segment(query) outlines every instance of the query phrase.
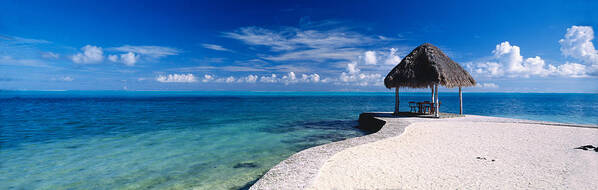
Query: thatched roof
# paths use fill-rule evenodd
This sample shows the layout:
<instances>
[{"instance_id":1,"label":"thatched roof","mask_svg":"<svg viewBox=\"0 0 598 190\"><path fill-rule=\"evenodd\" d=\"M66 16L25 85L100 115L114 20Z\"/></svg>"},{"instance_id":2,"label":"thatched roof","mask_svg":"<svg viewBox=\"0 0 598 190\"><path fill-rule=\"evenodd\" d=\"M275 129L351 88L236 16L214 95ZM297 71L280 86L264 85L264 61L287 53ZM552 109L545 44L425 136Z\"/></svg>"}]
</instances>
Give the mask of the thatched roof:
<instances>
[{"instance_id":1,"label":"thatched roof","mask_svg":"<svg viewBox=\"0 0 598 190\"><path fill-rule=\"evenodd\" d=\"M390 71L384 80L385 86L388 88L398 87L421 88L427 88L437 84L450 88L461 86L463 87L474 86L476 83L472 76L457 63L452 60L436 47L433 44L425 43L416 48L408 55L395 67Z\"/></svg>"}]
</instances>

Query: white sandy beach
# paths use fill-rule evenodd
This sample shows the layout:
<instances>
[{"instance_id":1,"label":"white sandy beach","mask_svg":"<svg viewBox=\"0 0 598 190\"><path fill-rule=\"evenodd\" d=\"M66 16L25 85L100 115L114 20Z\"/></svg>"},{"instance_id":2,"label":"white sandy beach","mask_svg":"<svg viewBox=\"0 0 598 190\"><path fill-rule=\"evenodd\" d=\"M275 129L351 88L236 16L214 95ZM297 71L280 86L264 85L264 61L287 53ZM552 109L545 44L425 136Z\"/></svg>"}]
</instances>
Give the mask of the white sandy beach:
<instances>
[{"instance_id":1,"label":"white sandy beach","mask_svg":"<svg viewBox=\"0 0 598 190\"><path fill-rule=\"evenodd\" d=\"M346 149L336 154L325 163L320 170L311 187L315 189L520 189L524 188L561 189L598 189L598 152L575 149L573 148L589 144L598 145L598 129L543 125L537 124L451 121L431 121L415 123L406 128L405 132L399 136Z\"/></svg>"},{"instance_id":2,"label":"white sandy beach","mask_svg":"<svg viewBox=\"0 0 598 190\"><path fill-rule=\"evenodd\" d=\"M311 148L300 152L280 163L263 176L251 189L529 189L533 188L552 189L598 189L598 151L573 149L585 145L598 145L598 128L555 123L482 116L468 115L466 117L441 119L376 117L387 122L378 133Z\"/></svg>"}]
</instances>

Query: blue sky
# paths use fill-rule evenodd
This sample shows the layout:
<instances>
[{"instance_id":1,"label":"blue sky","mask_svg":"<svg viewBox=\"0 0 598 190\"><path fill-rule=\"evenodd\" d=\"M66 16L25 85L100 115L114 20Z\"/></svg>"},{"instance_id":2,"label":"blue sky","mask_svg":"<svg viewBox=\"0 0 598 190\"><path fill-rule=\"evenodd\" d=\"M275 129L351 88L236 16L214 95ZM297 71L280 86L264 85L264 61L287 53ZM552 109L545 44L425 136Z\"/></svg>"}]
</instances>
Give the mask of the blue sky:
<instances>
[{"instance_id":1,"label":"blue sky","mask_svg":"<svg viewBox=\"0 0 598 190\"><path fill-rule=\"evenodd\" d=\"M594 30L598 28L598 3L594 1L500 1L494 2L462 1L451 3L440 1L376 1L368 2L346 1L131 1L0 1L0 89L19 90L244 90L267 91L389 91L381 84L388 71L415 47L426 42L434 44L469 71L480 84L466 91L516 92L598 92L598 52L595 47Z\"/></svg>"}]
</instances>

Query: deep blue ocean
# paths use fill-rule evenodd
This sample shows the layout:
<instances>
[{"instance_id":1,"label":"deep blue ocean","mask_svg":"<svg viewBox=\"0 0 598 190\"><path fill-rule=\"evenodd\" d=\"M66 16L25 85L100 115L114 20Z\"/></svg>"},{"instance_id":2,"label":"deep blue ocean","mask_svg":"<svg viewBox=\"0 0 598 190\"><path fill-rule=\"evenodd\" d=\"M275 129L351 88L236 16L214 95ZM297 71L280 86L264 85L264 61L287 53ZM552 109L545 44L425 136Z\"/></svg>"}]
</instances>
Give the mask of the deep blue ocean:
<instances>
[{"instance_id":1,"label":"deep blue ocean","mask_svg":"<svg viewBox=\"0 0 598 190\"><path fill-rule=\"evenodd\" d=\"M363 112L380 111L392 111L394 106L394 94L390 92L223 92L139 92L117 91L0 91L0 189L239 189L251 184L270 168L294 153L310 147L367 134L355 128L358 115ZM499 93L464 93L464 112L470 114L584 124L598 124L598 94ZM440 93L441 111L458 113L458 93ZM401 110L408 111L407 102L429 100L430 93L401 93Z\"/></svg>"}]
</instances>

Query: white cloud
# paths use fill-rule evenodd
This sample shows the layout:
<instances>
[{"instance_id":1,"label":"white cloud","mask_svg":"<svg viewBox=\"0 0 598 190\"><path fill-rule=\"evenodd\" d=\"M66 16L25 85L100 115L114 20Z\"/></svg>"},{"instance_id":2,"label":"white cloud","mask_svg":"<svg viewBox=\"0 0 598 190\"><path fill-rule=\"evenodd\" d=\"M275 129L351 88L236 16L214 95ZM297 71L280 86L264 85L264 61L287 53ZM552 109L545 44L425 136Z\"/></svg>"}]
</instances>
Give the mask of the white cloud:
<instances>
[{"instance_id":1,"label":"white cloud","mask_svg":"<svg viewBox=\"0 0 598 190\"><path fill-rule=\"evenodd\" d=\"M556 66L550 64L546 64L542 58L538 56L526 58L523 57L520 52L520 48L506 41L497 45L493 52L494 56L492 61L482 62L475 64L470 63L465 65L476 74L481 74L490 77L499 77L503 76L514 77L523 77L525 78L533 76L543 77L552 76L575 77L582 77L587 76L585 72L586 66L575 63L567 63L562 65Z\"/></svg>"},{"instance_id":2,"label":"white cloud","mask_svg":"<svg viewBox=\"0 0 598 190\"><path fill-rule=\"evenodd\" d=\"M55 81L58 81L71 82L75 79L74 78L70 76L65 76L61 77L57 77L59 78L53 77L49 80Z\"/></svg>"},{"instance_id":3,"label":"white cloud","mask_svg":"<svg viewBox=\"0 0 598 190\"><path fill-rule=\"evenodd\" d=\"M139 56L132 52L129 52L125 54L121 54L120 57L121 62L128 66L133 66L138 61L139 57ZM110 57L109 58L110 60Z\"/></svg>"},{"instance_id":4,"label":"white cloud","mask_svg":"<svg viewBox=\"0 0 598 190\"><path fill-rule=\"evenodd\" d=\"M231 83L235 82L235 77L231 76L228 77L223 80L227 83Z\"/></svg>"},{"instance_id":5,"label":"white cloud","mask_svg":"<svg viewBox=\"0 0 598 190\"><path fill-rule=\"evenodd\" d=\"M207 82L213 81L214 80L214 76L213 75L205 74L202 80L202 82L206 83Z\"/></svg>"},{"instance_id":6,"label":"white cloud","mask_svg":"<svg viewBox=\"0 0 598 190\"><path fill-rule=\"evenodd\" d=\"M321 62L328 60L349 60L361 54L363 50L355 47L357 47L383 41L392 40L388 38L371 37L343 29L323 30L307 29L292 27L286 27L279 30L271 30L258 27L244 27L232 32L227 32L223 33L224 36L230 38L242 41L249 45L268 47L271 51L275 52L274 55L263 55L262 58L274 61L307 60Z\"/></svg>"},{"instance_id":7,"label":"white cloud","mask_svg":"<svg viewBox=\"0 0 598 190\"><path fill-rule=\"evenodd\" d=\"M50 42L45 40L35 39L26 38L14 36L10 36L0 35L0 40L5 40L8 42L6 43L18 44L16 45L23 44L43 44L52 43Z\"/></svg>"},{"instance_id":8,"label":"white cloud","mask_svg":"<svg viewBox=\"0 0 598 190\"><path fill-rule=\"evenodd\" d=\"M494 83L479 83L475 86L477 87L482 88L498 88L499 86Z\"/></svg>"},{"instance_id":9,"label":"white cloud","mask_svg":"<svg viewBox=\"0 0 598 190\"><path fill-rule=\"evenodd\" d=\"M197 82L197 81L196 77L192 74L169 74L165 76L163 75L159 75L156 79L156 81L164 83L188 83Z\"/></svg>"},{"instance_id":10,"label":"white cloud","mask_svg":"<svg viewBox=\"0 0 598 190\"><path fill-rule=\"evenodd\" d=\"M549 65L548 64L548 68L544 67L546 66L545 61L538 56L531 58L526 58L523 65L524 71L527 71L527 74L525 74L526 77L530 75L540 76L543 77L547 76L552 73L555 72L554 67L555 66Z\"/></svg>"},{"instance_id":11,"label":"white cloud","mask_svg":"<svg viewBox=\"0 0 598 190\"><path fill-rule=\"evenodd\" d=\"M260 82L267 83L274 83L278 82L278 79L276 74L271 74L271 76L261 76L260 78Z\"/></svg>"},{"instance_id":12,"label":"white cloud","mask_svg":"<svg viewBox=\"0 0 598 190\"><path fill-rule=\"evenodd\" d=\"M108 60L109 60L113 62L117 62L118 60L118 55L108 55Z\"/></svg>"},{"instance_id":13,"label":"white cloud","mask_svg":"<svg viewBox=\"0 0 598 190\"><path fill-rule=\"evenodd\" d=\"M504 72L502 67L503 66L495 62L486 62L482 63L478 63L475 67L474 72L478 74L486 74L490 77L496 77L501 76L505 73Z\"/></svg>"},{"instance_id":14,"label":"white cloud","mask_svg":"<svg viewBox=\"0 0 598 190\"><path fill-rule=\"evenodd\" d=\"M43 52L42 55L43 58L52 59L57 59L61 56L59 54L51 52Z\"/></svg>"},{"instance_id":15,"label":"white cloud","mask_svg":"<svg viewBox=\"0 0 598 190\"><path fill-rule=\"evenodd\" d=\"M588 75L586 73L587 69L585 65L580 64L576 63L570 63L568 62L564 64L559 66L558 67L557 69L559 74L563 76L569 76L567 77L577 78L588 77Z\"/></svg>"},{"instance_id":16,"label":"white cloud","mask_svg":"<svg viewBox=\"0 0 598 190\"><path fill-rule=\"evenodd\" d=\"M154 58L158 58L167 56L172 55L176 55L180 53L180 50L174 48L159 46L137 46L125 45L123 46L110 48L110 50L118 51L123 52L131 52Z\"/></svg>"},{"instance_id":17,"label":"white cloud","mask_svg":"<svg viewBox=\"0 0 598 190\"><path fill-rule=\"evenodd\" d=\"M594 33L592 27L588 26L573 26L568 28L564 38L559 40L561 46L560 50L564 56L569 57L576 59L585 63L589 66L588 73L594 75L598 75L598 50L596 50L594 44L591 42L594 38ZM571 67L573 65L568 65L567 68Z\"/></svg>"},{"instance_id":18,"label":"white cloud","mask_svg":"<svg viewBox=\"0 0 598 190\"><path fill-rule=\"evenodd\" d=\"M203 47L209 49L219 51L227 51L231 52L232 50L225 48L219 45L213 44L202 44Z\"/></svg>"},{"instance_id":19,"label":"white cloud","mask_svg":"<svg viewBox=\"0 0 598 190\"><path fill-rule=\"evenodd\" d=\"M360 61L358 62L354 61L346 64L346 68L347 72L342 72L337 80L331 79L325 79L326 82L330 81L334 81L338 85L356 85L360 86L379 85L383 84L383 79L382 75L376 72L380 72L380 70L375 70L375 72L372 72L370 67L370 72L363 72L359 67L360 63L365 65L362 66L366 68L372 63L368 63L367 54L366 51L365 56L359 56L358 59L362 59L365 61ZM391 52L387 59L389 58L393 59L392 57L396 53L396 49L391 49ZM368 51L374 53L375 57L375 51ZM386 70L383 72L387 72Z\"/></svg>"},{"instance_id":20,"label":"white cloud","mask_svg":"<svg viewBox=\"0 0 598 190\"><path fill-rule=\"evenodd\" d=\"M118 55L108 55L108 60L114 62L120 62L128 66L134 66L136 62L137 63L140 58L140 56L132 52L127 52L129 53L126 53Z\"/></svg>"},{"instance_id":21,"label":"white cloud","mask_svg":"<svg viewBox=\"0 0 598 190\"><path fill-rule=\"evenodd\" d=\"M250 45L257 45L268 46L274 51L278 51L291 50L301 48L317 48L340 47L344 47L358 45L366 43L371 43L376 41L379 39L365 36L355 32L340 30L329 30L325 31L311 30L305 30L293 27L287 27L279 31L275 31L258 27L244 27L234 32L225 32L223 36L230 38L240 40Z\"/></svg>"},{"instance_id":22,"label":"white cloud","mask_svg":"<svg viewBox=\"0 0 598 190\"><path fill-rule=\"evenodd\" d=\"M348 63L347 66L347 71L351 74L359 73L360 71L360 70L357 66L357 62L350 62L352 63Z\"/></svg>"},{"instance_id":23,"label":"white cloud","mask_svg":"<svg viewBox=\"0 0 598 190\"><path fill-rule=\"evenodd\" d=\"M498 59L499 63L501 63L506 66L507 72L512 73L518 73L523 72L526 70L525 69L522 65L523 58L520 54L520 48L517 46L511 46L509 42L507 41L506 41L496 45L495 51L494 49L493 52L494 56Z\"/></svg>"},{"instance_id":24,"label":"white cloud","mask_svg":"<svg viewBox=\"0 0 598 190\"><path fill-rule=\"evenodd\" d=\"M559 40L561 47L560 49L563 55L575 58L593 64L598 64L598 52L595 48L592 42L594 37L594 33L592 27L588 26L573 26L567 29L567 33L565 34L564 39Z\"/></svg>"},{"instance_id":25,"label":"white cloud","mask_svg":"<svg viewBox=\"0 0 598 190\"><path fill-rule=\"evenodd\" d=\"M64 76L66 77L62 77L61 80L69 82L74 80L74 78L69 76Z\"/></svg>"},{"instance_id":26,"label":"white cloud","mask_svg":"<svg viewBox=\"0 0 598 190\"><path fill-rule=\"evenodd\" d=\"M330 48L320 48L322 49L317 49L297 50L284 53L278 55L270 56L264 56L263 58L268 60L275 61L289 61L306 60L311 61L322 62L328 60L349 60L361 54L362 50L355 48L338 48L334 49Z\"/></svg>"},{"instance_id":27,"label":"white cloud","mask_svg":"<svg viewBox=\"0 0 598 190\"><path fill-rule=\"evenodd\" d=\"M290 72L280 77L276 74L267 75L261 76L254 74L250 74L246 76L242 77L236 77L232 76L219 78L209 74L204 75L204 79L202 79L202 82L231 83L258 83L256 82L265 83L282 83L287 85L297 83L315 83L326 82L330 81L321 79L320 75L316 73L306 73L298 75L294 72Z\"/></svg>"},{"instance_id":28,"label":"white cloud","mask_svg":"<svg viewBox=\"0 0 598 190\"><path fill-rule=\"evenodd\" d=\"M397 54L397 49L395 48L391 48L390 51L389 56L388 54L386 61L385 59L385 64L390 65L396 65L400 63L401 59Z\"/></svg>"},{"instance_id":29,"label":"white cloud","mask_svg":"<svg viewBox=\"0 0 598 190\"><path fill-rule=\"evenodd\" d=\"M255 83L257 81L258 77L257 75L250 75L252 74L248 75L249 76L239 78L237 82L241 83L245 82L246 83Z\"/></svg>"},{"instance_id":30,"label":"white cloud","mask_svg":"<svg viewBox=\"0 0 598 190\"><path fill-rule=\"evenodd\" d=\"M363 86L374 85L380 85L384 79L383 78L381 74L375 73L366 74L362 73L357 74L357 73L353 74L349 74L344 72L342 72L339 78L339 83L336 84L353 85Z\"/></svg>"},{"instance_id":31,"label":"white cloud","mask_svg":"<svg viewBox=\"0 0 598 190\"><path fill-rule=\"evenodd\" d=\"M366 51L364 54L364 58L365 64L370 65L375 65L377 62L376 56L376 52L374 51Z\"/></svg>"},{"instance_id":32,"label":"white cloud","mask_svg":"<svg viewBox=\"0 0 598 190\"><path fill-rule=\"evenodd\" d=\"M321 77L317 74L315 73L313 74L308 75L306 74L302 74L301 82L302 81L307 82L311 82L316 83L321 81L320 78Z\"/></svg>"},{"instance_id":33,"label":"white cloud","mask_svg":"<svg viewBox=\"0 0 598 190\"><path fill-rule=\"evenodd\" d=\"M300 83L311 83L328 82L321 80L321 79L320 75L316 73L310 74L301 74L299 78L294 72L290 72L283 76L279 79L271 80L272 81L276 81L281 82L285 84ZM272 79L276 77L276 75L272 75L269 79ZM262 77L262 81L266 78Z\"/></svg>"},{"instance_id":34,"label":"white cloud","mask_svg":"<svg viewBox=\"0 0 598 190\"><path fill-rule=\"evenodd\" d=\"M102 61L104 57L102 48L100 47L89 45L84 46L80 49L84 52L82 53L78 53L72 56L71 58L73 62L78 63L86 64L91 63L98 63Z\"/></svg>"},{"instance_id":35,"label":"white cloud","mask_svg":"<svg viewBox=\"0 0 598 190\"><path fill-rule=\"evenodd\" d=\"M294 72L289 72L289 73L281 78L281 79L285 84L292 83L296 82L296 76Z\"/></svg>"}]
</instances>

